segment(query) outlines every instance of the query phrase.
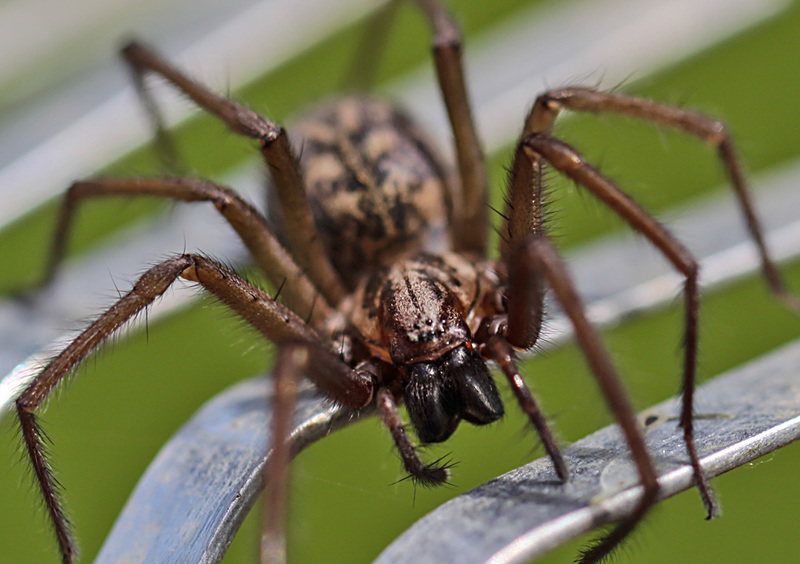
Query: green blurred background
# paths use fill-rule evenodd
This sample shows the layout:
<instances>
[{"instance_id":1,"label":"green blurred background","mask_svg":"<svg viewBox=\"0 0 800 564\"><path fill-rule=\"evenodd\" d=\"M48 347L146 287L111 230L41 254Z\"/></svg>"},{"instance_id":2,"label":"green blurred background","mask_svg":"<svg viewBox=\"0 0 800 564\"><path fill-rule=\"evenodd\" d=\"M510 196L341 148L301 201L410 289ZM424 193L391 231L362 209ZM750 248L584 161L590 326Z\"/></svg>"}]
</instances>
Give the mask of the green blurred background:
<instances>
[{"instance_id":1,"label":"green blurred background","mask_svg":"<svg viewBox=\"0 0 800 564\"><path fill-rule=\"evenodd\" d=\"M272 349L217 304L205 302L201 306L159 321L114 342L81 368L74 383L50 405L44 419L86 563L94 556L131 489L161 445L205 401L237 380L268 370ZM294 562L367 562L415 520L453 496L541 455L512 400L505 420L488 428L462 427L448 443L427 453L432 459L451 452L457 462L451 487L415 491L409 483L394 483L404 475L387 433L376 420L365 421L330 437L301 454L293 465L289 549ZM734 133L751 176L797 159L800 154L800 77L798 73L800 3L793 3L782 13L658 74L634 77L625 88L628 92L687 105L724 118ZM697 493L691 491L658 505L624 550L621 558L636 562L793 562L800 547L794 519L800 491L795 475L800 465L800 448L791 446L713 481L724 508L723 518L706 523ZM659 211L722 185L723 177L710 149L695 141L622 119L585 117L564 122L557 133L574 144L650 208ZM760 279L749 279L708 295L703 299L700 374L704 380L794 339L800 332L800 321L771 300ZM676 305L656 314L632 320L606 333L606 340L636 404L640 409L673 395L679 387L680 308ZM338 90L360 43L358 29L347 29L235 94L279 121L305 105ZM0 561L5 562L57 562L58 558L46 518L18 449L18 438L9 418L0 422ZM524 371L565 442L571 442L612 421L577 350L571 344L525 362ZM0 288L34 281L42 266L56 207L50 203L0 233ZM213 120L201 116L179 129L180 148L198 174L215 178L251 154L250 143L235 137ZM556 183L553 226L559 245L566 250L599 234L622 228L619 221L571 186ZM416 11L402 8L376 78L379 84L427 61L429 32ZM70 248L76 253L92 248L110 229L160 205L111 201L87 205ZM448 4L463 24L467 45L472 36L534 2L518 0L475 2L451 0ZM255 561L258 519L250 517L225 558L228 563ZM112 173L158 173L161 164L147 147L108 168ZM492 183L499 197L510 152L504 151L491 157ZM571 562L581 541L557 550L542 562ZM800 290L800 263L783 267L792 287Z\"/></svg>"}]
</instances>

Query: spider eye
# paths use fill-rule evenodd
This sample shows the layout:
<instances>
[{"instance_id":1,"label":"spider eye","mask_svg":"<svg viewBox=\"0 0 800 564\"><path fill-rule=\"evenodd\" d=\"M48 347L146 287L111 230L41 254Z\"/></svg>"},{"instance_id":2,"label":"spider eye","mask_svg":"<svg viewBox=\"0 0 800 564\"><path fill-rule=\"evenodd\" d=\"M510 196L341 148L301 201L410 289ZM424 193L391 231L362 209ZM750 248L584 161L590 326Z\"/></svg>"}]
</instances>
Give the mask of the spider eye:
<instances>
[{"instance_id":1,"label":"spider eye","mask_svg":"<svg viewBox=\"0 0 800 564\"><path fill-rule=\"evenodd\" d=\"M452 435L458 424L459 419L457 413L459 406L455 395L440 374L440 366L432 362L422 362L407 366L408 379L404 391L405 401L409 416L419 438L424 443L434 443L444 441Z\"/></svg>"},{"instance_id":2,"label":"spider eye","mask_svg":"<svg viewBox=\"0 0 800 564\"><path fill-rule=\"evenodd\" d=\"M504 415L504 407L496 386L485 362L475 350L468 350L466 346L461 346L454 349L446 356L443 369L453 383L461 404L459 415L465 420L477 425L487 424L496 421Z\"/></svg>"}]
</instances>

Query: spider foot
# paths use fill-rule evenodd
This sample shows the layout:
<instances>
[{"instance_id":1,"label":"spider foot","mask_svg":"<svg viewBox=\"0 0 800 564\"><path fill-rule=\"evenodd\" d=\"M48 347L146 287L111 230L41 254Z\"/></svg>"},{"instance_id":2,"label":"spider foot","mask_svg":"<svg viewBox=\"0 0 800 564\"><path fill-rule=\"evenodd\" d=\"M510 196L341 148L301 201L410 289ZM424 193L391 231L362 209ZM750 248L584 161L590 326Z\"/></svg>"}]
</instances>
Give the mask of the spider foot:
<instances>
[{"instance_id":1,"label":"spider foot","mask_svg":"<svg viewBox=\"0 0 800 564\"><path fill-rule=\"evenodd\" d=\"M405 464L406 469L410 474L398 481L398 483L406 480L411 480L415 486L432 487L448 484L450 477L450 469L454 467L457 463L451 460L448 455L443 456L431 463L423 463L418 458L415 465Z\"/></svg>"}]
</instances>

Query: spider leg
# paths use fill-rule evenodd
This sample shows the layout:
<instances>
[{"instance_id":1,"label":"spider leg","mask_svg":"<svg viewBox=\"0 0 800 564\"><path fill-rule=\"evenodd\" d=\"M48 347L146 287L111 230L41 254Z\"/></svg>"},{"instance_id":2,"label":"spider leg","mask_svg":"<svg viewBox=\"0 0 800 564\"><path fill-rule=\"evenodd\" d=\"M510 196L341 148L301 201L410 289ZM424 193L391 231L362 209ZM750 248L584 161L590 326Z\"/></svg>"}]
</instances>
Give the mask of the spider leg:
<instances>
[{"instance_id":1,"label":"spider leg","mask_svg":"<svg viewBox=\"0 0 800 564\"><path fill-rule=\"evenodd\" d=\"M751 236L757 248L761 261L763 274L770 289L785 305L796 312L800 312L800 299L788 289L768 251L761 226L742 169L741 162L734 145L733 140L724 123L693 111L633 96L581 87L570 87L546 92L538 97L526 121L523 137L535 133L550 134L556 117L562 108L579 112L609 112L666 126L704 141L715 148L734 190Z\"/></svg>"},{"instance_id":2,"label":"spider leg","mask_svg":"<svg viewBox=\"0 0 800 564\"><path fill-rule=\"evenodd\" d=\"M520 287L515 279L530 280L545 279L574 328L576 338L607 402L619 424L638 472L643 491L635 510L598 542L583 553L580 562L584 563L597 562L613 551L634 529L657 498L659 488L653 462L646 446L632 407L609 356L597 332L586 317L583 304L574 288L563 262L545 235L533 234L518 244L512 256L513 262L510 266L511 288ZM509 310L513 311L518 301L524 301L524 297L513 291L509 293Z\"/></svg>"},{"instance_id":3,"label":"spider leg","mask_svg":"<svg viewBox=\"0 0 800 564\"><path fill-rule=\"evenodd\" d=\"M349 70L342 81L342 91L370 92L373 88L378 64L386 49L387 39L390 33L391 26L395 20L401 0L388 0L381 6L377 8L366 24L362 36L358 42L359 46L355 53Z\"/></svg>"},{"instance_id":4,"label":"spider leg","mask_svg":"<svg viewBox=\"0 0 800 564\"><path fill-rule=\"evenodd\" d=\"M161 111L145 82L145 74L130 64L127 66L134 89L150 121L154 137L153 141L158 155L161 159L166 170L174 174L186 174L188 171L173 138L168 131Z\"/></svg>"},{"instance_id":5,"label":"spider leg","mask_svg":"<svg viewBox=\"0 0 800 564\"><path fill-rule=\"evenodd\" d=\"M151 304L180 277L198 283L275 343L302 342L333 356L332 352L325 351L317 334L301 318L264 291L252 285L215 262L199 255L183 254L166 260L145 272L134 285L133 289L122 297L76 337L73 341L48 363L15 401L23 438L32 463L34 472L55 528L64 563L72 563L76 557L76 552L51 469L44 452L43 437L35 413L56 386L78 366L80 362L121 327ZM336 400L353 407L365 406L372 398L374 385L372 379L339 363L343 367L335 373L322 371L309 374L323 391ZM325 353L321 352L316 356L323 357Z\"/></svg>"},{"instance_id":6,"label":"spider leg","mask_svg":"<svg viewBox=\"0 0 800 564\"><path fill-rule=\"evenodd\" d=\"M279 348L276 361L272 371L275 389L273 407L273 431L272 450L267 461L264 474L266 489L263 497L262 526L262 534L260 546L260 560L262 564L286 562L286 525L287 497L289 481L289 466L291 458L291 446L290 441L291 423L297 396L297 385L300 379L302 367L308 364L308 349L294 344L287 344Z\"/></svg>"},{"instance_id":7,"label":"spider leg","mask_svg":"<svg viewBox=\"0 0 800 564\"><path fill-rule=\"evenodd\" d=\"M490 337L486 343L491 353L492 358L497 362L510 384L512 390L520 406L536 430L548 455L552 461L557 475L562 482L566 482L569 478L569 471L556 441L539 406L530 390L521 376L517 368L512 349L506 337L497 334Z\"/></svg>"},{"instance_id":8,"label":"spider leg","mask_svg":"<svg viewBox=\"0 0 800 564\"><path fill-rule=\"evenodd\" d=\"M542 159L592 193L636 230L649 240L685 278L684 289L685 309L684 318L684 360L682 386L682 403L681 424L687 449L699 491L709 519L718 514L718 506L701 466L694 442L693 408L696 374L698 339L699 291L698 281L699 267L691 253L661 224L626 194L590 165L572 148L564 143L544 135L533 134L523 139L524 154L532 161Z\"/></svg>"},{"instance_id":9,"label":"spider leg","mask_svg":"<svg viewBox=\"0 0 800 564\"><path fill-rule=\"evenodd\" d=\"M385 387L379 387L376 393L376 403L379 415L384 424L389 430L400 454L405 469L416 483L426 486L433 486L446 483L449 477L449 472L446 464L442 465L436 463L426 464L418 455L405 430L405 426L398 410L398 406L391 390Z\"/></svg>"},{"instance_id":10,"label":"spider leg","mask_svg":"<svg viewBox=\"0 0 800 564\"><path fill-rule=\"evenodd\" d=\"M190 78L174 67L153 51L133 41L123 48L122 55L140 82L147 73L151 72L162 77L204 109L219 118L235 133L258 140L272 178L280 204L290 247L299 264L331 304L338 304L346 292L338 274L327 257L314 225L309 204L299 169L298 158L283 128L238 103L213 93L206 87ZM145 107L150 108L155 106L149 94L145 94ZM152 115L158 127L162 129L157 112Z\"/></svg>"},{"instance_id":11,"label":"spider leg","mask_svg":"<svg viewBox=\"0 0 800 564\"><path fill-rule=\"evenodd\" d=\"M543 164L541 159L528 159L524 152L524 147L520 144L517 148L509 174L509 189L505 196L504 224L501 230L500 246L501 264L507 266L503 271L507 273L513 262L510 255L514 246L531 235L544 233ZM544 290L540 280L525 294L527 307L519 310L510 310L509 322L513 327L508 331L514 340L510 343L516 347L528 349L532 347L538 338L541 327L542 309ZM535 314L525 316L521 310Z\"/></svg>"},{"instance_id":12,"label":"spider leg","mask_svg":"<svg viewBox=\"0 0 800 564\"><path fill-rule=\"evenodd\" d=\"M311 315L310 324L315 327L332 312L330 306L324 298L315 301L319 291L295 262L291 255L278 241L262 214L231 189L209 181L191 178L100 178L73 183L63 199L44 282L51 281L64 255L69 233L77 206L85 199L118 196L148 196L188 202L211 202L237 233L260 268L266 273L275 288L286 282L282 291L282 295L288 307L302 316Z\"/></svg>"},{"instance_id":13,"label":"spider leg","mask_svg":"<svg viewBox=\"0 0 800 564\"><path fill-rule=\"evenodd\" d=\"M286 534L287 500L289 477L289 464L296 451L293 447L291 433L297 395L297 386L302 375L306 375L319 384L323 389L354 378L370 387L370 395L373 381L371 373L366 370L352 369L327 349L312 343L297 341L281 344L273 371L275 391L272 411L273 415L273 445L265 469L266 492L265 490L261 547L261 564L286 562ZM361 396L340 395L336 399L348 406L361 407L370 401L371 397L365 401Z\"/></svg>"},{"instance_id":14,"label":"spider leg","mask_svg":"<svg viewBox=\"0 0 800 564\"><path fill-rule=\"evenodd\" d=\"M523 149L519 146L510 178L511 189L507 195L506 208L506 234L501 239L501 259L497 269L507 276L512 272L517 272L507 280L508 284L507 295L509 302L504 324L493 327L491 321L485 326L491 335L486 342L494 358L507 378L520 405L536 429L560 479L565 482L569 476L568 468L543 415L532 394L519 374L514 361L512 347L527 350L535 345L539 337L543 321L544 279L540 276L520 276L517 271L521 266L511 254L512 244L524 240L530 236L543 234L542 163L538 160L532 161L520 154Z\"/></svg>"},{"instance_id":15,"label":"spider leg","mask_svg":"<svg viewBox=\"0 0 800 564\"><path fill-rule=\"evenodd\" d=\"M486 256L488 232L488 192L485 160L471 113L465 82L461 53L461 35L457 23L437 0L416 0L433 28L433 52L438 81L453 133L462 194L456 194L455 212L451 221L455 252L474 252L482 257Z\"/></svg>"}]
</instances>

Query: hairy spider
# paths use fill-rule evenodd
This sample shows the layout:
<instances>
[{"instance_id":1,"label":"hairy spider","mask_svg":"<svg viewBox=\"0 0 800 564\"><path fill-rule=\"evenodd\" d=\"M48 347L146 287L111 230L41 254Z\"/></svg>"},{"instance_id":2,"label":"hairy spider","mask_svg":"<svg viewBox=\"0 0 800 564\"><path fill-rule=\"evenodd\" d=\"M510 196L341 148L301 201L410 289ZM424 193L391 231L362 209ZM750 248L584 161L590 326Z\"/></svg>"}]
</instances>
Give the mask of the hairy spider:
<instances>
[{"instance_id":1,"label":"hairy spider","mask_svg":"<svg viewBox=\"0 0 800 564\"><path fill-rule=\"evenodd\" d=\"M274 378L279 389L303 373L335 401L356 408L373 403L393 437L407 472L422 484L443 484L448 478L447 467L423 461L407 434L397 406L404 401L416 436L423 443L441 442L450 437L462 419L479 426L498 420L505 410L486 362L496 362L541 438L560 480L568 480L569 470L534 399L518 373L514 353L534 347L540 334L544 290L548 286L574 325L576 337L631 450L644 489L637 510L582 556L587 563L601 559L629 534L656 499L658 491L654 468L626 395L598 335L586 319L583 308L560 259L544 230L543 169L547 164L599 198L658 248L685 279L685 343L681 427L698 486L710 517L717 507L694 450L692 412L697 350L698 285L696 261L666 229L569 146L549 135L560 110L612 112L667 126L697 137L716 147L737 193L771 288L786 300L791 301L765 248L730 138L721 123L693 112L629 96L573 86L540 94L525 121L511 168L499 259L487 256L487 187L484 160L470 114L460 59L460 35L454 22L435 0L417 0L433 29L436 70L455 139L456 172L443 162L413 123L390 104L368 97L348 97L318 107L296 126L303 149L300 159L280 126L204 88L139 43L128 44L122 52L157 123L161 121L142 83L148 73L159 75L239 134L257 139L273 180L274 192L269 221L227 187L195 178L102 178L74 183L65 197L48 273L60 263L75 208L82 200L98 196L129 195L211 202L241 237L255 261L281 293L282 303L208 257L195 254L176 255L149 269L128 292L58 354L20 395L16 403L23 438L56 532L64 562L75 561L74 546L45 453L35 412L58 383L123 324L152 303L179 277L198 283L280 347ZM288 452L284 441L291 405L284 404L276 421L276 454L268 471L270 499L280 499L285 487ZM283 554L284 502L274 503L265 536L264 555Z\"/></svg>"}]
</instances>

